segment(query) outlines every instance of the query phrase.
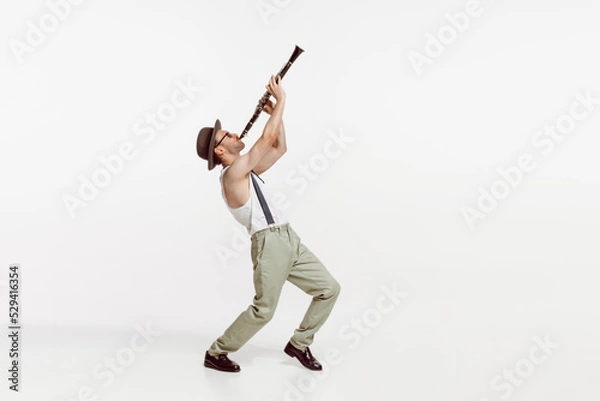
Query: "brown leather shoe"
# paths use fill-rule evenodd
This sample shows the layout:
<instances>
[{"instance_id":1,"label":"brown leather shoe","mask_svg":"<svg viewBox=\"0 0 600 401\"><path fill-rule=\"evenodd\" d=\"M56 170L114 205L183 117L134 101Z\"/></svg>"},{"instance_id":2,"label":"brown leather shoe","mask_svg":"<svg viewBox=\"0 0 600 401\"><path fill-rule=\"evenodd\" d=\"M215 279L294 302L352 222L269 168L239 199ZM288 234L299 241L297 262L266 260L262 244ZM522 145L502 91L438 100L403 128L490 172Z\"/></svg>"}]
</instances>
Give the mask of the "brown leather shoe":
<instances>
[{"instance_id":1,"label":"brown leather shoe","mask_svg":"<svg viewBox=\"0 0 600 401\"><path fill-rule=\"evenodd\" d=\"M294 357L298 359L302 365L308 369L318 371L322 370L322 365L315 359L310 351L309 346L303 351L296 348L289 341L284 350L285 353L291 357Z\"/></svg>"},{"instance_id":2,"label":"brown leather shoe","mask_svg":"<svg viewBox=\"0 0 600 401\"><path fill-rule=\"evenodd\" d=\"M221 354L216 357L211 356L207 350L205 354L204 366L210 368L221 371L228 372L238 372L241 370L239 365L233 361L228 358L226 354Z\"/></svg>"}]
</instances>

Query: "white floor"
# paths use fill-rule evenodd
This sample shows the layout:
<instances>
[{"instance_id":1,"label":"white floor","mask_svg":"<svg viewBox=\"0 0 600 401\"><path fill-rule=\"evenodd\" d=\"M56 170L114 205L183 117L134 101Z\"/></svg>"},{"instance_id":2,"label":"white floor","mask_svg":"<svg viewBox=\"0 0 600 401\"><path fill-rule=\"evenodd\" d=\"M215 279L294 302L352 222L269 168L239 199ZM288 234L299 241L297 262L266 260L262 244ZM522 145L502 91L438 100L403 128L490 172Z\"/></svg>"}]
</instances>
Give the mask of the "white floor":
<instances>
[{"instance_id":1,"label":"white floor","mask_svg":"<svg viewBox=\"0 0 600 401\"><path fill-rule=\"evenodd\" d=\"M150 325L155 334L150 343L138 335L137 329L108 330L89 327L25 326L22 342L21 392L16 395L2 389L2 400L62 401L81 400L131 401L136 400L343 400L471 400L475 401L522 400L597 400L600 395L600 382L597 377L600 354L598 322L593 282L579 282L575 271L571 279L560 280L556 272L505 271L495 276L492 272L442 271L431 270L411 273L411 288L398 284L398 288L406 290L405 299L395 304L387 296L392 285L389 281L377 285L378 278L364 279L362 294L357 291L361 283L349 283L330 319L319 333L311 349L326 367L321 373L311 373L281 351L309 299L291 286L286 287L276 317L240 350L230 355L243 369L235 375L203 368L204 350L235 316L232 308L217 326L186 332ZM118 373L110 376L106 358L116 358ZM145 350L132 352L130 343L135 336L135 345ZM540 341L549 343L545 350L539 346ZM427 289L429 293L417 292L413 288ZM513 385L507 375L514 371ZM578 295L569 289L578 285ZM561 297L569 292L569 300Z\"/></svg>"}]
</instances>

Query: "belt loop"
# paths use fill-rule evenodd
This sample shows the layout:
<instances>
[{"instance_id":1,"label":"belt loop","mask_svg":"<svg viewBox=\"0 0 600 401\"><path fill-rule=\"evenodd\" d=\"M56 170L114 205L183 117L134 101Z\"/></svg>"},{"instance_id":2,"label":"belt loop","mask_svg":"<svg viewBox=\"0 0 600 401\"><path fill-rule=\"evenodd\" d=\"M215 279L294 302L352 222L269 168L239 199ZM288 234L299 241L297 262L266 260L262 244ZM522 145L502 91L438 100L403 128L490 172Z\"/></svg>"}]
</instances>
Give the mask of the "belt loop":
<instances>
[{"instance_id":1,"label":"belt loop","mask_svg":"<svg viewBox=\"0 0 600 401\"><path fill-rule=\"evenodd\" d=\"M274 223L270 223L272 224L268 224L265 230L268 229L271 231L278 231L284 230L289 233L291 229L289 223L278 225Z\"/></svg>"}]
</instances>

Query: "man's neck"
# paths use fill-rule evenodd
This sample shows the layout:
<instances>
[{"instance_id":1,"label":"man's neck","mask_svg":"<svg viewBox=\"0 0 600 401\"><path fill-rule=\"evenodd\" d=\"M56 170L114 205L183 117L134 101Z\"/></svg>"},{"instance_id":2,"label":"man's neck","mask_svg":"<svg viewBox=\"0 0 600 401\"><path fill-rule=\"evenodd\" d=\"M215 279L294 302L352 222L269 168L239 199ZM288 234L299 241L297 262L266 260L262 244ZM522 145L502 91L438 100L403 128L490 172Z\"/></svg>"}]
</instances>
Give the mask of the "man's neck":
<instances>
[{"instance_id":1,"label":"man's neck","mask_svg":"<svg viewBox=\"0 0 600 401\"><path fill-rule=\"evenodd\" d=\"M223 167L227 167L233 164L233 162L240 156L228 155L227 156L224 161L223 159L221 163Z\"/></svg>"}]
</instances>

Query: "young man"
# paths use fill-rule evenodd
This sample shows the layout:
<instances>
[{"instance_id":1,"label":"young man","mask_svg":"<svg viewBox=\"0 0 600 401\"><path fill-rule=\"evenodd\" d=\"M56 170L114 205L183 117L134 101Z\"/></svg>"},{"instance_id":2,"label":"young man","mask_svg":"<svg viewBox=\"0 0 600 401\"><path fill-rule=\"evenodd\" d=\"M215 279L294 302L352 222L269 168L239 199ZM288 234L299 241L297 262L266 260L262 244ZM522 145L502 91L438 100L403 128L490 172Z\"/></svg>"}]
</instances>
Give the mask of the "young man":
<instances>
[{"instance_id":1,"label":"young man","mask_svg":"<svg viewBox=\"0 0 600 401\"><path fill-rule=\"evenodd\" d=\"M220 120L216 121L215 126L202 128L197 138L197 151L199 156L208 162L208 169L212 170L216 164L224 165L220 176L223 200L236 220L246 227L251 237L251 253L255 294L251 303L210 347L205 354L204 366L221 371L234 372L240 371L239 365L228 358L228 353L237 351L266 324L270 321L273 316L285 281L289 281L313 297L303 319L284 349L285 354L298 359L302 365L311 370L322 370L322 366L309 350L315 334L327 319L339 295L340 286L314 254L303 244L283 213L278 209L258 175L269 169L286 151L286 140L282 117L287 97L279 79L272 76L266 88L276 101L276 105L269 100L263 109L270 117L261 136L246 154L240 155L245 146L238 136L221 129Z\"/></svg>"}]
</instances>

